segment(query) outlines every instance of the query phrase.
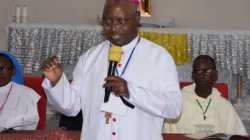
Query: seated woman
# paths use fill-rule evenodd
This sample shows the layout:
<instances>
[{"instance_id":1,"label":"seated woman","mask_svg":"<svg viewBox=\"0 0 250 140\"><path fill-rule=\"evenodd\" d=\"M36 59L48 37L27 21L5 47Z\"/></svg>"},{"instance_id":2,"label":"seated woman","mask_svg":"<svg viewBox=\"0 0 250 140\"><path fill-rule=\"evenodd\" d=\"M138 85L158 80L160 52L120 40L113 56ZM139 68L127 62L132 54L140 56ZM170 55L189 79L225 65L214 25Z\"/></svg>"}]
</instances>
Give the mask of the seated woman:
<instances>
[{"instance_id":1,"label":"seated woman","mask_svg":"<svg viewBox=\"0 0 250 140\"><path fill-rule=\"evenodd\" d=\"M2 131L6 129L23 130L32 130L36 129L39 119L39 117L37 107L37 103L40 98L40 96L33 90L32 89L22 85L21 86L22 82L21 74L19 73L16 74L17 68L20 73L20 70L19 66L17 61L13 59L13 60L10 58L15 58L14 56L7 52L0 51L0 56L0 131ZM15 81L16 79L16 82L12 82Z\"/></svg>"}]
</instances>

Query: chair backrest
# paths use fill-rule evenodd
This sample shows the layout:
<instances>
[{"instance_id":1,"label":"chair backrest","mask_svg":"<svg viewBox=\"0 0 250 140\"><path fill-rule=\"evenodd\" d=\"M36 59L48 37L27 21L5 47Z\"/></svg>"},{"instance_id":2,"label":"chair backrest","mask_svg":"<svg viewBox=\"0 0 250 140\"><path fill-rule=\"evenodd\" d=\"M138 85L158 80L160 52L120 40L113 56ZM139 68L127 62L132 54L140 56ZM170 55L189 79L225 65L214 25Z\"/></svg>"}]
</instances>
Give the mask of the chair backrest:
<instances>
[{"instance_id":1,"label":"chair backrest","mask_svg":"<svg viewBox=\"0 0 250 140\"><path fill-rule=\"evenodd\" d=\"M214 83L214 88L217 88L220 93L221 91L221 96L225 98L226 99L228 99L228 87L226 83ZM180 88L182 88L189 85L193 84L193 82L180 82Z\"/></svg>"},{"instance_id":2,"label":"chair backrest","mask_svg":"<svg viewBox=\"0 0 250 140\"><path fill-rule=\"evenodd\" d=\"M39 101L38 102L38 113L40 118L39 121L37 128L37 130L44 130L46 126L46 115L47 101L46 96L43 89L41 85L43 80L43 78L39 76L23 76L23 81L25 86L29 87L36 91L40 96L41 97Z\"/></svg>"}]
</instances>

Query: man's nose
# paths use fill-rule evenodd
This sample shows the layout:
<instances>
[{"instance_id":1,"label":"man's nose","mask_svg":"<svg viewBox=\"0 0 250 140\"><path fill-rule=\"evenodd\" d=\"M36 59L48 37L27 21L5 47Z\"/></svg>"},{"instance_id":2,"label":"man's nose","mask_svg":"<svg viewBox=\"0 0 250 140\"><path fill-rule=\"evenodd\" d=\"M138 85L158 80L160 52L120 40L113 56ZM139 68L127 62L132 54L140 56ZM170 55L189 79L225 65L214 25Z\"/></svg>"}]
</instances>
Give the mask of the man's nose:
<instances>
[{"instance_id":1,"label":"man's nose","mask_svg":"<svg viewBox=\"0 0 250 140\"><path fill-rule=\"evenodd\" d=\"M206 75L206 73L202 72L198 74L199 77L204 78Z\"/></svg>"},{"instance_id":2,"label":"man's nose","mask_svg":"<svg viewBox=\"0 0 250 140\"><path fill-rule=\"evenodd\" d=\"M114 20L111 26L112 31L114 31L118 30L119 26L119 23L115 20Z\"/></svg>"}]
</instances>

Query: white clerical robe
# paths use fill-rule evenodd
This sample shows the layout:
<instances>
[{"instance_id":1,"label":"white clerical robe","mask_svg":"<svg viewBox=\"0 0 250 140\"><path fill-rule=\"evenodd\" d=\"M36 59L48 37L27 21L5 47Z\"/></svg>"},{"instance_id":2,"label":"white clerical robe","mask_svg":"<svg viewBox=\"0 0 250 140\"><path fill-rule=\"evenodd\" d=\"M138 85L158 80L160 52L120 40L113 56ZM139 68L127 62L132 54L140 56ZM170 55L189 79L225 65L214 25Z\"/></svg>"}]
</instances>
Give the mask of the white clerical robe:
<instances>
[{"instance_id":1,"label":"white clerical robe","mask_svg":"<svg viewBox=\"0 0 250 140\"><path fill-rule=\"evenodd\" d=\"M83 118L83 123L81 136L81 140L161 140L162 129L164 118L176 118L180 115L181 109L181 97L177 72L174 61L168 52L164 48L149 41L143 38L141 38L137 46L138 36L130 43L122 47L123 54L121 62L118 65L118 73L121 73L134 47L136 47L127 68L122 78L126 80L130 95L130 98L125 98L136 107L134 109L128 108L126 112L125 116L116 115L112 114L111 120L109 124L106 124L105 113L99 110L100 106L103 101L104 95L104 90L103 86L105 77L107 77L108 63L108 51L110 46L110 42L106 41L90 49L80 57L73 74L73 81L71 85L64 74L62 76L56 86L52 87L47 78L43 83L43 86L50 103L64 114L70 116L75 116L82 108Z\"/></svg>"},{"instance_id":2,"label":"white clerical robe","mask_svg":"<svg viewBox=\"0 0 250 140\"><path fill-rule=\"evenodd\" d=\"M233 106L229 101L222 97L220 92L215 88L213 88L212 93L206 99L198 96L195 92L195 84L185 87L181 90L183 101L183 109L180 117L176 120L165 120L163 132L166 133L179 133L192 134L201 132L206 130L212 133L220 133L231 134L248 135L243 124ZM204 120L203 110L205 113L207 107L207 111L205 114L205 118ZM203 111L202 110L198 103L198 102L202 105ZM208 106L210 98L212 100ZM213 132L209 131L212 130Z\"/></svg>"},{"instance_id":3,"label":"white clerical robe","mask_svg":"<svg viewBox=\"0 0 250 140\"><path fill-rule=\"evenodd\" d=\"M15 130L35 130L37 126L39 119L39 117L37 107L37 103L40 98L40 96L33 90L25 86L21 85L18 84L14 82L11 82L5 86L0 88L0 99L1 97L0 103L1 107L4 104L2 112L0 112L0 127L1 131L5 129L9 129L11 128ZM7 98L7 96L9 92L9 96Z\"/></svg>"}]
</instances>

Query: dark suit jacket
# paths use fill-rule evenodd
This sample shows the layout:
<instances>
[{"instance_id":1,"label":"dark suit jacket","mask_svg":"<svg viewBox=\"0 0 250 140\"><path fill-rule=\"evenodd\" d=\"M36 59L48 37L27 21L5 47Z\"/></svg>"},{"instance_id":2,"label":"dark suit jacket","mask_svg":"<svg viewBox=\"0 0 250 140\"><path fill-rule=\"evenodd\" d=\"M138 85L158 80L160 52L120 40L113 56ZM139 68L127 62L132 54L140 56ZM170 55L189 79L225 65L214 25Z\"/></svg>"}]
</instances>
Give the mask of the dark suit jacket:
<instances>
[{"instance_id":1,"label":"dark suit jacket","mask_svg":"<svg viewBox=\"0 0 250 140\"><path fill-rule=\"evenodd\" d=\"M73 117L69 117L62 114L60 119L59 126L60 127L66 127L68 131L69 130L77 130L81 131L82 129L82 120L83 122L82 115L82 111L80 111L77 116Z\"/></svg>"}]
</instances>

